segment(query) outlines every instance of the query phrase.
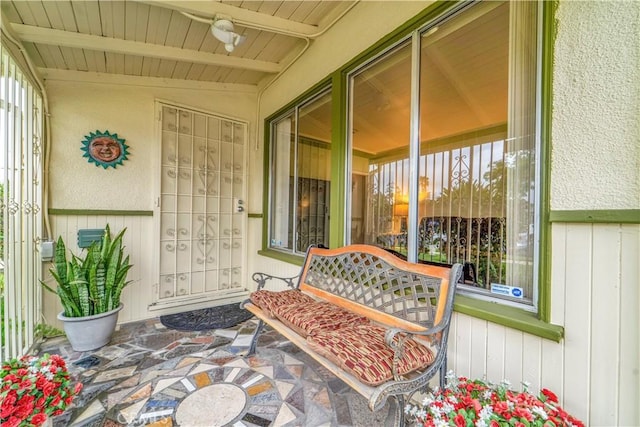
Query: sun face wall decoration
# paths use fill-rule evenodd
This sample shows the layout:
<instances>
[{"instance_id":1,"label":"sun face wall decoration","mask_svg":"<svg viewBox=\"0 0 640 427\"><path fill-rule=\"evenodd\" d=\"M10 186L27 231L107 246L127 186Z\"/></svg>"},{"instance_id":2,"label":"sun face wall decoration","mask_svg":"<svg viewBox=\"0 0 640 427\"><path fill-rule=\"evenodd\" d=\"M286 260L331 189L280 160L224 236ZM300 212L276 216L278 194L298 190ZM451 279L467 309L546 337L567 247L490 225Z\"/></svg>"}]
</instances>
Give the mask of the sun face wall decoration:
<instances>
[{"instance_id":1,"label":"sun face wall decoration","mask_svg":"<svg viewBox=\"0 0 640 427\"><path fill-rule=\"evenodd\" d=\"M96 166L102 166L105 170L109 167L116 168L117 165L122 165L123 161L127 159L129 147L125 144L125 140L118 137L117 133L111 134L108 130L104 132L97 130L85 136L80 150L84 151L83 157L87 158L89 163L95 163Z\"/></svg>"}]
</instances>

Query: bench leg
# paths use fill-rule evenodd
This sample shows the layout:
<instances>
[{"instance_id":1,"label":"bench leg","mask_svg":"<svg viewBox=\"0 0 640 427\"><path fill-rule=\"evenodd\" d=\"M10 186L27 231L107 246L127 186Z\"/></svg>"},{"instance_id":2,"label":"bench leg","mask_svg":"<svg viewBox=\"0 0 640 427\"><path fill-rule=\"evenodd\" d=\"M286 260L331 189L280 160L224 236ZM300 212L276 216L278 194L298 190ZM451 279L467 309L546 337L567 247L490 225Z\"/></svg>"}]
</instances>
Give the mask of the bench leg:
<instances>
[{"instance_id":1,"label":"bench leg","mask_svg":"<svg viewBox=\"0 0 640 427\"><path fill-rule=\"evenodd\" d=\"M257 345L257 342L260 334L265 324L263 320L260 320L255 330L249 349L247 355L249 356L255 354Z\"/></svg>"},{"instance_id":2,"label":"bench leg","mask_svg":"<svg viewBox=\"0 0 640 427\"><path fill-rule=\"evenodd\" d=\"M393 397L395 397L396 403L395 419L394 421L396 426L401 427L405 427L405 423L406 423L404 410L405 404L405 399L403 395L397 395Z\"/></svg>"},{"instance_id":3,"label":"bench leg","mask_svg":"<svg viewBox=\"0 0 640 427\"><path fill-rule=\"evenodd\" d=\"M439 369L439 385L441 390L445 388L445 382L447 371L447 356L445 353L444 359Z\"/></svg>"}]
</instances>

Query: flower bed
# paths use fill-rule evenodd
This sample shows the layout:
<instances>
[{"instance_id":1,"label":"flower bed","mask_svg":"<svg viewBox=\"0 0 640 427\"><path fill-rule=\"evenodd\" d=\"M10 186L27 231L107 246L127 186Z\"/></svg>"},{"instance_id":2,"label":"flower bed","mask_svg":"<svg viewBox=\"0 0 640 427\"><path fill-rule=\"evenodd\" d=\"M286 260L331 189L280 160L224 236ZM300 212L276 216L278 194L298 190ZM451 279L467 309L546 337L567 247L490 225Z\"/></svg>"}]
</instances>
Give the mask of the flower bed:
<instances>
[{"instance_id":1,"label":"flower bed","mask_svg":"<svg viewBox=\"0 0 640 427\"><path fill-rule=\"evenodd\" d=\"M82 388L82 383L72 384L65 362L60 356L46 354L41 357L25 356L19 359L13 359L3 365L0 374L1 383L0 392L0 423L1 427L34 426L40 426L51 416L62 414Z\"/></svg>"},{"instance_id":2,"label":"flower bed","mask_svg":"<svg viewBox=\"0 0 640 427\"><path fill-rule=\"evenodd\" d=\"M569 426L584 427L583 423L562 409L555 394L547 389L542 389L538 397L527 392L527 384L523 384L523 391L519 392L511 389L508 380L496 385L482 380L471 380L464 377L457 378L450 372L447 376L447 384L445 388L428 395L424 400L421 407L407 405L405 412L416 420L417 424L423 426L449 426L464 427L468 426L491 427L513 426L517 427L542 426L546 427L559 426Z\"/></svg>"}]
</instances>

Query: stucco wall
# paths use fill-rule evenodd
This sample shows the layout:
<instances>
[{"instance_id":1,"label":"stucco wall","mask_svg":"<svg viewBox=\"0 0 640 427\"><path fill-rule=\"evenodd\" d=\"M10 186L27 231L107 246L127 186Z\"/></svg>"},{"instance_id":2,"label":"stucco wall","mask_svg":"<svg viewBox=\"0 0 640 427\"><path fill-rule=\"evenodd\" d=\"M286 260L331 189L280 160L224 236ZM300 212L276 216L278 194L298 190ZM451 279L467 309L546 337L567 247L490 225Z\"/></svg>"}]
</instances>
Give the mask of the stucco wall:
<instances>
[{"instance_id":1,"label":"stucco wall","mask_svg":"<svg viewBox=\"0 0 640 427\"><path fill-rule=\"evenodd\" d=\"M302 58L289 68L281 77L263 91L260 106L260 124L266 118L339 68L430 5L433 1L365 1L359 3L319 39L314 40ZM263 126L259 126L257 146L250 152L249 181L255 184L249 187L249 212L262 213L263 151ZM249 257L249 271L281 272L290 271L295 275L295 266L283 263L264 257ZM256 251L261 248L262 223L258 218L249 221L250 250Z\"/></svg>"},{"instance_id":2,"label":"stucco wall","mask_svg":"<svg viewBox=\"0 0 640 427\"><path fill-rule=\"evenodd\" d=\"M83 78L97 80L78 82L71 76L58 79L46 79L46 85L50 102L52 132L51 151L51 165L49 173L50 207L56 209L151 211L155 209L156 185L160 178L159 157L159 139L154 105L156 99L247 121L253 130L255 119L256 89L232 86L218 90L201 88L188 89L166 85L155 86L139 79L125 79L119 83L100 83L101 76L89 75ZM155 216L114 216L107 213L100 215L55 215L51 217L52 237L62 236L72 253L79 253L80 249L75 246L77 230L83 228L101 228L108 222L114 231L126 228L125 243L133 267L127 276L133 282L123 292L122 300L125 306L119 317L119 322L128 322L157 316L165 312L152 310L157 294L156 288L158 280L154 262L156 257ZM97 130L115 132L126 140L130 153L129 159L116 168L105 169L87 161L81 149L81 141L91 132ZM56 324L55 317L61 308L57 298L45 292L44 317L48 324ZM51 280L50 275L44 274L45 280Z\"/></svg>"},{"instance_id":3,"label":"stucco wall","mask_svg":"<svg viewBox=\"0 0 640 427\"><path fill-rule=\"evenodd\" d=\"M221 114L254 123L256 91L227 90L183 89L172 87L157 87L137 86L133 80L131 84L113 84L49 80L46 83L50 104L52 132L50 180L51 208L72 209L153 210L159 149L154 108L154 99L161 99L190 107ZM115 169L99 167L82 157L81 142L86 135L97 130L114 132L126 140L130 152L129 159Z\"/></svg>"},{"instance_id":4,"label":"stucco wall","mask_svg":"<svg viewBox=\"0 0 640 427\"><path fill-rule=\"evenodd\" d=\"M610 209L640 209L640 3L635 1L593 1L585 2L561 1L556 14L558 31L555 48L553 98L551 208L558 210Z\"/></svg>"}]
</instances>

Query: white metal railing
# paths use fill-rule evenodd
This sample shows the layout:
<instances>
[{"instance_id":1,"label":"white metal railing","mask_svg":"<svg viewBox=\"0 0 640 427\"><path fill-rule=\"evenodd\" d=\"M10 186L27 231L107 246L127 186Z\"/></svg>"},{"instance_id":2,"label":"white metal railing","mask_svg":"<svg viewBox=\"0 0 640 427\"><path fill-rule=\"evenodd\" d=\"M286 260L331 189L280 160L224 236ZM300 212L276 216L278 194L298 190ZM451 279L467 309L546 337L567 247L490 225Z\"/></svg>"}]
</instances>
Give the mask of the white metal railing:
<instances>
[{"instance_id":1,"label":"white metal railing","mask_svg":"<svg viewBox=\"0 0 640 427\"><path fill-rule=\"evenodd\" d=\"M534 206L528 199L530 183L522 189L507 186L507 164L514 156L525 157L526 153L521 150L514 155L509 154L508 147L509 141L498 132L481 141L464 141L441 148L425 149L419 157L421 174L419 182L417 242L418 258L423 261L443 263L468 262L472 271L471 285L488 290L491 283L506 283L506 266L510 263L532 266L532 235L528 232L533 225L526 222L530 215L525 216L520 227L515 259L509 261L507 235L508 223L505 201L509 194L519 200L523 211L529 212ZM403 253L408 252L408 203L409 164L406 157L399 156L395 158L383 158L370 164L369 180L370 214L365 243L371 243ZM531 295L530 285L526 290L527 296Z\"/></svg>"},{"instance_id":2,"label":"white metal railing","mask_svg":"<svg viewBox=\"0 0 640 427\"><path fill-rule=\"evenodd\" d=\"M42 154L43 102L41 96L4 47L0 45L1 68L0 73L0 183L2 194L0 201L1 218L0 255L3 263L2 278L4 283L0 292L3 307L1 324L2 334L0 361L25 354L35 341L35 331L41 310L41 268L38 251L42 230Z\"/></svg>"}]
</instances>

